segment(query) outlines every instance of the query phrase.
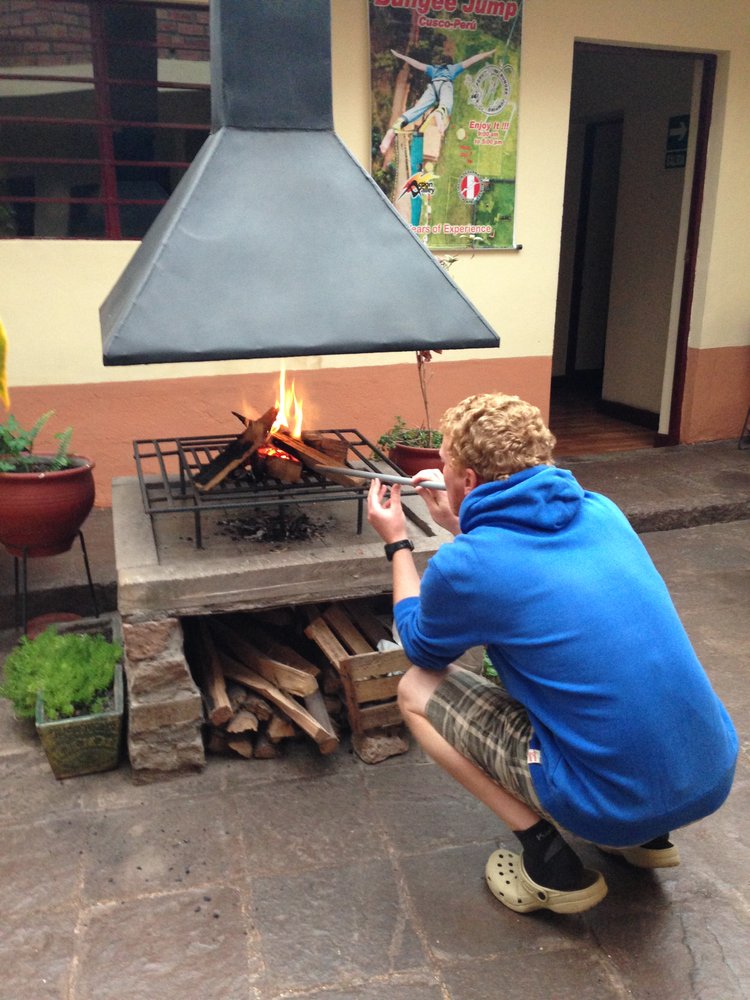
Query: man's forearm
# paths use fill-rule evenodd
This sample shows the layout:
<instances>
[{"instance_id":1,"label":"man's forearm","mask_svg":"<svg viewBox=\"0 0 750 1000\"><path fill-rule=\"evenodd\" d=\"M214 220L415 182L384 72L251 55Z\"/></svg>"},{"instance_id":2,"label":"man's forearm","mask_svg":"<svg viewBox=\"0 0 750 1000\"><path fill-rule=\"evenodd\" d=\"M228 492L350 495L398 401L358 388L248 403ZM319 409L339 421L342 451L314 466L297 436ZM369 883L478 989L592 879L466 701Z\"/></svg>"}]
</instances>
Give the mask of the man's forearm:
<instances>
[{"instance_id":1,"label":"man's forearm","mask_svg":"<svg viewBox=\"0 0 750 1000\"><path fill-rule=\"evenodd\" d=\"M394 605L405 598L419 596L420 586L420 579L411 551L407 549L403 549L394 553L392 561L393 581L393 601Z\"/></svg>"}]
</instances>

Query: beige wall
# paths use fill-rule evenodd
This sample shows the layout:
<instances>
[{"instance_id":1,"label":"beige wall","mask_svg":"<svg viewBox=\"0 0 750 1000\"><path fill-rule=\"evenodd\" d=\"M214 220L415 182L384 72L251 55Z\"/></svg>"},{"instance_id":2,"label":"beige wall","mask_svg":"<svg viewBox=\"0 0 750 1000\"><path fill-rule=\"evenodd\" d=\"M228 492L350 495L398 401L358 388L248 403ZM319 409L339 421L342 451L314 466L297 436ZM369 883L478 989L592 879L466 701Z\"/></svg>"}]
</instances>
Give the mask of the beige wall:
<instances>
[{"instance_id":1,"label":"beige wall","mask_svg":"<svg viewBox=\"0 0 750 1000\"><path fill-rule=\"evenodd\" d=\"M522 251L461 252L450 274L502 337L502 347L488 351L456 352L435 361L438 376L441 366L480 360L500 387L511 360L531 359L535 371L548 371L553 341L573 50L575 40L717 52L720 56L714 123L711 138L691 342L696 349L750 345L750 241L740 220L750 218L750 185L746 182L748 143L746 125L750 108L750 39L747 28L750 6L746 0L718 0L708 8L685 1L607 4L599 0L533 0L524 13L516 234ZM104 369L102 361L97 309L135 248L128 243L0 240L0 312L10 337L9 379L11 387L50 387L44 397L56 405L54 386L117 383L241 374L258 375L277 369L274 360ZM367 6L365 0L333 0L334 117L338 133L360 161L369 166L369 112ZM391 365L411 365L411 353L362 357L322 357L289 361L289 368L314 372L373 365L383 372ZM372 405L385 423L399 406L384 384ZM116 429L123 435L121 475L129 473L128 427ZM107 422L106 399L97 390L101 421ZM201 401L192 396L181 404L200 408ZM175 403L181 396L178 381L174 385ZM732 434L727 425L718 436Z\"/></svg>"}]
</instances>

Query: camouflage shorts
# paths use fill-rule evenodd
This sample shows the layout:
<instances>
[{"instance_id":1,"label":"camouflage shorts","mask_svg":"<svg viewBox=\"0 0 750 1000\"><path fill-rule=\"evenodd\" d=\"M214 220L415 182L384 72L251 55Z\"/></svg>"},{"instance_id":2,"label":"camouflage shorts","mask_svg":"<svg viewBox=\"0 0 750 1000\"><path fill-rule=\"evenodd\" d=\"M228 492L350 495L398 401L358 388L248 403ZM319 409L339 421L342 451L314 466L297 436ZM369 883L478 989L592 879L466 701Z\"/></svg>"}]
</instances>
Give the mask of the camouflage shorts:
<instances>
[{"instance_id":1,"label":"camouflage shorts","mask_svg":"<svg viewBox=\"0 0 750 1000\"><path fill-rule=\"evenodd\" d=\"M523 801L542 816L547 816L537 797L529 769L528 754L532 727L525 708L511 697L502 685L460 667L453 667L426 704L426 714L433 727L460 753L475 763L502 787Z\"/></svg>"}]
</instances>

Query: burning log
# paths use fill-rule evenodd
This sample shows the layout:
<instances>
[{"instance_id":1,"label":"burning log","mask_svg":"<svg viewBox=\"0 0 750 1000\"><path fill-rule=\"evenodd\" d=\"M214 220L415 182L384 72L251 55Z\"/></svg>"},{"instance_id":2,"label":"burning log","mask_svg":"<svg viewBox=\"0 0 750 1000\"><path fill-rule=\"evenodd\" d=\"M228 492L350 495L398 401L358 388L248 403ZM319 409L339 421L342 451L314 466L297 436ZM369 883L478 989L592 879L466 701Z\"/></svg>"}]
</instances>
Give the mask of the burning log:
<instances>
[{"instance_id":1,"label":"burning log","mask_svg":"<svg viewBox=\"0 0 750 1000\"><path fill-rule=\"evenodd\" d=\"M278 411L274 406L256 420L248 420L244 431L194 477L195 487L203 492L209 491L226 478L234 469L248 461L251 455L267 441Z\"/></svg>"},{"instance_id":2,"label":"burning log","mask_svg":"<svg viewBox=\"0 0 750 1000\"><path fill-rule=\"evenodd\" d=\"M303 466L299 459L285 451L276 448L272 446L262 446L256 453L258 459L256 471L258 475L270 477L282 482L291 483L298 482L301 478Z\"/></svg>"},{"instance_id":3,"label":"burning log","mask_svg":"<svg viewBox=\"0 0 750 1000\"><path fill-rule=\"evenodd\" d=\"M292 453L307 467L315 471L318 466L329 466L331 456L307 444L303 440L295 438L283 430L275 430L271 436L273 441L280 447ZM362 481L335 473L326 472L321 474L332 481L349 488L362 488Z\"/></svg>"},{"instance_id":4,"label":"burning log","mask_svg":"<svg viewBox=\"0 0 750 1000\"><path fill-rule=\"evenodd\" d=\"M349 448L349 444L342 438L332 435L314 431L303 431L302 436L302 441L307 445L317 450L330 458L334 459L337 464L344 464L347 459Z\"/></svg>"}]
</instances>

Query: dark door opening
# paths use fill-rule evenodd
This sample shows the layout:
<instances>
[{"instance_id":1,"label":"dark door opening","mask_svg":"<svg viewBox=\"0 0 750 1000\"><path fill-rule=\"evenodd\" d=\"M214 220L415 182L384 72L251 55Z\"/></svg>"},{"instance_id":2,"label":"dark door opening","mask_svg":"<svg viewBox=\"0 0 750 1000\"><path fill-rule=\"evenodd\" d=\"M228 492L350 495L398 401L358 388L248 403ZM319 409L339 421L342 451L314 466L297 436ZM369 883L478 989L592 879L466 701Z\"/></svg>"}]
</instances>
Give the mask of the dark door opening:
<instances>
[{"instance_id":1,"label":"dark door opening","mask_svg":"<svg viewBox=\"0 0 750 1000\"><path fill-rule=\"evenodd\" d=\"M687 357L687 342L710 105L713 57L658 50L627 49L578 43L575 51L549 422L558 439L558 453L576 455L654 446L679 441L679 416ZM682 160L665 155L675 120L687 121L684 156Z\"/></svg>"}]
</instances>

